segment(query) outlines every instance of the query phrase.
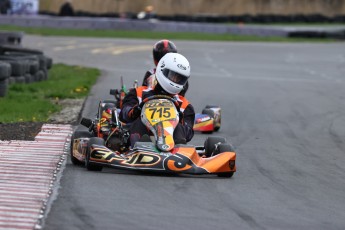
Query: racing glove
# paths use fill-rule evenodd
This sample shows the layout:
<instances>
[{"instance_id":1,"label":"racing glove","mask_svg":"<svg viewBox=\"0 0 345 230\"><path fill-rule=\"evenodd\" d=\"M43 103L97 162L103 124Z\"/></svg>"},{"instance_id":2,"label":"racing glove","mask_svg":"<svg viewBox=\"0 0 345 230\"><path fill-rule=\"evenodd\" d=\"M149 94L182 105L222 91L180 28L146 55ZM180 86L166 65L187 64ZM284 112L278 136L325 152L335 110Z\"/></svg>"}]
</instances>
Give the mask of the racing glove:
<instances>
[{"instance_id":1,"label":"racing glove","mask_svg":"<svg viewBox=\"0 0 345 230\"><path fill-rule=\"evenodd\" d=\"M139 117L141 113L141 108L137 105L135 105L128 113L129 118L133 120Z\"/></svg>"}]
</instances>

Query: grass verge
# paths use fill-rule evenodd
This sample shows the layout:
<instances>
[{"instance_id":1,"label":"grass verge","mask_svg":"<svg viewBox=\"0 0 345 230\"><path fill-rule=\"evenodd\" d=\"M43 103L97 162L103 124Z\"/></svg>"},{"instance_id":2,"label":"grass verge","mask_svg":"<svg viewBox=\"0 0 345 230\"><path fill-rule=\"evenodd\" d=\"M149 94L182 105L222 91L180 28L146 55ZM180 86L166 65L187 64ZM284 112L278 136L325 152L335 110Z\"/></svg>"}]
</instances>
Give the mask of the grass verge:
<instances>
[{"instance_id":1,"label":"grass verge","mask_svg":"<svg viewBox=\"0 0 345 230\"><path fill-rule=\"evenodd\" d=\"M163 32L141 31L113 30L97 30L75 29L63 29L43 28L24 27L8 25L0 25L0 30L15 31L22 31L27 34L31 34L47 36L65 36L88 37L116 38L151 39L157 39L168 38L174 40L188 40L211 41L248 41L271 42L328 42L335 41L335 39L325 38L297 38L275 37L264 37L248 35L222 34L210 34L206 33L186 32Z\"/></svg>"},{"instance_id":2,"label":"grass verge","mask_svg":"<svg viewBox=\"0 0 345 230\"><path fill-rule=\"evenodd\" d=\"M92 86L96 81L101 72L96 69L77 66L69 66L62 64L54 64L52 68L49 71L49 76L48 80L29 84L11 84L5 97L0 98L0 122L3 123L22 122L29 121L39 121L46 122L50 115L61 110L61 108L57 102L62 99L71 98L81 98L87 96Z\"/></svg>"}]
</instances>

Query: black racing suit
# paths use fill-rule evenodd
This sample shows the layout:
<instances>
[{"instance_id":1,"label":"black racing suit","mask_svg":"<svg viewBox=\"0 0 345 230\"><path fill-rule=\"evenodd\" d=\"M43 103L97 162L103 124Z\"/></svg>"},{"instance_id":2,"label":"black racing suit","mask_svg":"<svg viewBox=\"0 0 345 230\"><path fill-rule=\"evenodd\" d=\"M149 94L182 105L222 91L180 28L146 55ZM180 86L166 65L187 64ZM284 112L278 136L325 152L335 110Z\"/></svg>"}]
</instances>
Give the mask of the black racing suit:
<instances>
[{"instance_id":1,"label":"black racing suit","mask_svg":"<svg viewBox=\"0 0 345 230\"><path fill-rule=\"evenodd\" d=\"M121 121L127 123L131 123L130 132L130 136L131 146L133 147L134 143L140 139L144 134L150 135L150 131L148 129L141 121L140 116L132 117L131 111L134 106L139 105L141 101L150 96L162 94L160 91L155 90L146 86L142 86L137 88L131 89L124 99L122 108L119 116ZM177 99L179 103L181 112L179 124L176 127L174 131L174 139L176 144L181 143L185 143L190 141L194 135L193 124L194 126L195 112L193 106L189 103L187 99L180 95L175 95L171 96Z\"/></svg>"}]
</instances>

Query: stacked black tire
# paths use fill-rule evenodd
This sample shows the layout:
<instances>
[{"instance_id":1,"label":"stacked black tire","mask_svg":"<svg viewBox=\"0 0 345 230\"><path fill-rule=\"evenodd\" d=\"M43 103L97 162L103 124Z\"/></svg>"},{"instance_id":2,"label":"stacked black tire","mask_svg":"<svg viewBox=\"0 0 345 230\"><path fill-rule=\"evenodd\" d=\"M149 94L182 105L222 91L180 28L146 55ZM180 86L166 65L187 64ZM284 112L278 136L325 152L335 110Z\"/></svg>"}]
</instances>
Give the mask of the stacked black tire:
<instances>
[{"instance_id":1,"label":"stacked black tire","mask_svg":"<svg viewBox=\"0 0 345 230\"><path fill-rule=\"evenodd\" d=\"M4 97L6 95L8 86L8 78L10 77L12 69L11 70L11 65L5 62L0 62L0 97Z\"/></svg>"},{"instance_id":2,"label":"stacked black tire","mask_svg":"<svg viewBox=\"0 0 345 230\"><path fill-rule=\"evenodd\" d=\"M25 84L39 81L48 80L48 71L52 66L53 62L52 58L45 55L42 51L23 47L15 43L10 44L6 43L7 44L0 44L0 97L6 96L8 89L8 84L18 83Z\"/></svg>"}]
</instances>

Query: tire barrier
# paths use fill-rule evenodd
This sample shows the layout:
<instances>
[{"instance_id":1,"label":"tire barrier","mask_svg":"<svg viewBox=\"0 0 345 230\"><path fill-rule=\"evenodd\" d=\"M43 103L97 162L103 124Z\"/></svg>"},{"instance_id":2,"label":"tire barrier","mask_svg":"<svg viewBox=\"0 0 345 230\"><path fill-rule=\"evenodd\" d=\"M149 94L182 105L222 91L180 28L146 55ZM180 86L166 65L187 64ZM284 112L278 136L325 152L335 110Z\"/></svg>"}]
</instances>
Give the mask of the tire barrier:
<instances>
[{"instance_id":1,"label":"tire barrier","mask_svg":"<svg viewBox=\"0 0 345 230\"><path fill-rule=\"evenodd\" d=\"M8 78L10 77L11 73L11 65L9 63L3 62L0 61L0 97L4 97L6 95L8 87L9 82Z\"/></svg>"},{"instance_id":2,"label":"tire barrier","mask_svg":"<svg viewBox=\"0 0 345 230\"><path fill-rule=\"evenodd\" d=\"M0 31L0 44L5 44L16 45L21 43L22 38L24 34L23 32L14 32Z\"/></svg>"},{"instance_id":3,"label":"tire barrier","mask_svg":"<svg viewBox=\"0 0 345 230\"><path fill-rule=\"evenodd\" d=\"M39 81L47 80L48 78L49 69L51 69L53 62L52 58L45 55L42 51L23 47L17 44L0 44L0 97L6 96L8 89L8 85L16 83L27 84Z\"/></svg>"},{"instance_id":4,"label":"tire barrier","mask_svg":"<svg viewBox=\"0 0 345 230\"><path fill-rule=\"evenodd\" d=\"M341 40L345 40L345 28L344 30L334 31L296 31L288 33L288 37L295 38L325 38Z\"/></svg>"}]
</instances>

